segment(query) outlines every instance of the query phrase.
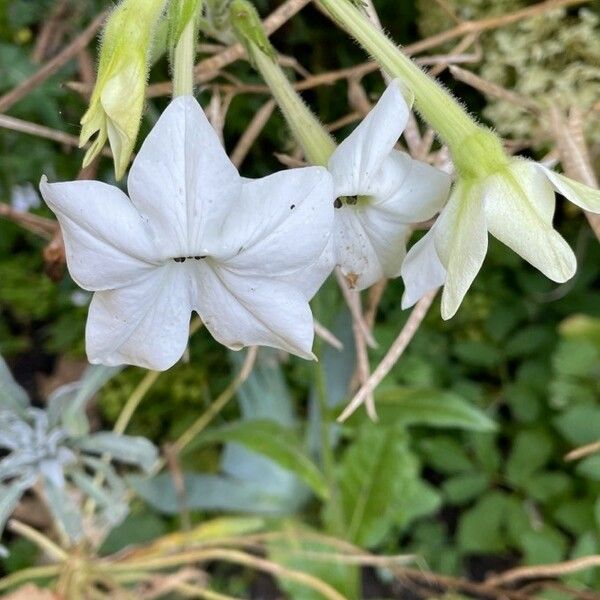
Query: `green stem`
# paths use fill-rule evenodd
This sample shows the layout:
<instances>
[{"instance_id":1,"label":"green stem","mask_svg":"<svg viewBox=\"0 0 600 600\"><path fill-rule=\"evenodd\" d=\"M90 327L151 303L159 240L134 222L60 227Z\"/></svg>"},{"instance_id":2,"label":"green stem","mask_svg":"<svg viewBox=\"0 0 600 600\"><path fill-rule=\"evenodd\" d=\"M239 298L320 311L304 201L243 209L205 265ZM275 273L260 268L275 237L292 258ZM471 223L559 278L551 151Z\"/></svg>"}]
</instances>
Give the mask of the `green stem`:
<instances>
[{"instance_id":1,"label":"green stem","mask_svg":"<svg viewBox=\"0 0 600 600\"><path fill-rule=\"evenodd\" d=\"M190 19L188 23L181 34L174 51L173 62L173 97L188 95L193 95L193 71L195 55L195 32L194 19Z\"/></svg>"},{"instance_id":2,"label":"green stem","mask_svg":"<svg viewBox=\"0 0 600 600\"><path fill-rule=\"evenodd\" d=\"M327 401L325 375L322 362L314 363L316 396L319 404L320 420L321 457L323 472L329 488L329 501L333 521L331 534L339 537L344 538L344 521L340 504L336 473L335 472L335 459L334 455Z\"/></svg>"},{"instance_id":3,"label":"green stem","mask_svg":"<svg viewBox=\"0 0 600 600\"><path fill-rule=\"evenodd\" d=\"M359 42L367 52L373 56L383 69L393 76L401 79L410 89L414 95L417 109L423 117L439 134L446 143L453 146L461 144L463 140L478 130L479 126L463 109L456 99L437 82L426 74L415 64L382 32L375 26L348 0L318 0L321 5L336 22Z\"/></svg>"},{"instance_id":4,"label":"green stem","mask_svg":"<svg viewBox=\"0 0 600 600\"><path fill-rule=\"evenodd\" d=\"M303 101L291 84L276 60L266 54L251 42L247 44L251 57L285 116L295 138L302 148L307 159L314 165L327 166L330 156L336 150L336 145L333 139Z\"/></svg>"}]
</instances>

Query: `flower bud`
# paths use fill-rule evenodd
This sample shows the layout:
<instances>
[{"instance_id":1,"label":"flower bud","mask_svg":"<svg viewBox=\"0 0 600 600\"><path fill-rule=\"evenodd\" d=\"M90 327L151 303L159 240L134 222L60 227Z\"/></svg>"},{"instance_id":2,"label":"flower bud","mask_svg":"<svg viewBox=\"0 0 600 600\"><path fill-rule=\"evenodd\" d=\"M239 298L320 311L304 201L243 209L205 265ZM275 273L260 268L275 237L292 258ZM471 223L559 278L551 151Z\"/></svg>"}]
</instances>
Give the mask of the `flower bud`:
<instances>
[{"instance_id":1,"label":"flower bud","mask_svg":"<svg viewBox=\"0 0 600 600\"><path fill-rule=\"evenodd\" d=\"M126 170L137 136L142 115L153 34L156 25L162 13L165 0L124 0L111 14L104 30L99 60L97 78L88 109L81 120L80 146L84 145L96 134L95 139L86 153L83 163L84 168L98 155L108 138L113 153L116 178L120 179Z\"/></svg>"}]
</instances>

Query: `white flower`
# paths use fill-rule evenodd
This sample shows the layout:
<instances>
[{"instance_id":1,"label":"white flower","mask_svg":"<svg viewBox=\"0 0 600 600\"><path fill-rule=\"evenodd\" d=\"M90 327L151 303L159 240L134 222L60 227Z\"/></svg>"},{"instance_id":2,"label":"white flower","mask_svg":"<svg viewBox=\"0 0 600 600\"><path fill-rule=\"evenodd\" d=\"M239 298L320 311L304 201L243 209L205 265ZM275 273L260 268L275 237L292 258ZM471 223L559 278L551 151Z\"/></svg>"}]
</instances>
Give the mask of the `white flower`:
<instances>
[{"instance_id":1,"label":"white flower","mask_svg":"<svg viewBox=\"0 0 600 600\"><path fill-rule=\"evenodd\" d=\"M174 99L147 137L129 172L128 189L131 200L117 188L93 180L49 184L44 176L41 182L42 195L59 219L64 235L68 266L73 279L83 288L95 292L90 307L86 332L87 353L91 362L112 365L127 363L158 370L169 369L181 356L187 344L191 312L195 310L214 337L229 348L239 349L247 345L265 345L280 348L306 358L312 358L313 322L306 296L293 283L295 275L319 258L328 240L333 217L331 178L324 168L313 167L282 172L257 180L242 179L231 163L198 103L190 96Z\"/></svg>"},{"instance_id":2,"label":"white flower","mask_svg":"<svg viewBox=\"0 0 600 600\"><path fill-rule=\"evenodd\" d=\"M512 249L552 280L561 283L571 278L576 270L576 259L572 250L552 225L555 208L555 190L583 209L593 212L600 212L600 192L533 162L516 158L491 175L472 183L467 179L458 181L446 206L429 232L410 249L402 268L406 289L402 302L403 309L409 307L429 291L444 285L441 310L443 319L451 318L457 310L472 282L480 269L487 251L488 232Z\"/></svg>"},{"instance_id":3,"label":"white flower","mask_svg":"<svg viewBox=\"0 0 600 600\"><path fill-rule=\"evenodd\" d=\"M447 174L427 164L412 159L409 154L393 149L408 122L409 110L401 92L399 80L391 82L377 104L359 125L336 149L329 160L328 168L333 178L336 207L332 238L327 250L331 263L339 265L351 287L365 289L384 277L397 277L406 252L406 242L411 230L410 225L430 219L441 209L448 196L450 180ZM324 256L320 262L327 262Z\"/></svg>"}]
</instances>

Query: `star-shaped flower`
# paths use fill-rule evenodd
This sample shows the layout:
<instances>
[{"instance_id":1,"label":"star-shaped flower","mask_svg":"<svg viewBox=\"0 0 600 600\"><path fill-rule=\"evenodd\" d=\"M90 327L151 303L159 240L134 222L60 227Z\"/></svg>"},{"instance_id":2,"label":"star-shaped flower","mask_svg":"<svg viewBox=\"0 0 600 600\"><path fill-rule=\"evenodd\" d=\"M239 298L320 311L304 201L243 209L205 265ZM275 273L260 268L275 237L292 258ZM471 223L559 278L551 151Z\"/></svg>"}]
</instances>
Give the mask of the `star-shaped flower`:
<instances>
[{"instance_id":1,"label":"star-shaped flower","mask_svg":"<svg viewBox=\"0 0 600 600\"><path fill-rule=\"evenodd\" d=\"M306 296L293 281L321 255L329 239L333 216L331 178L325 169L317 167L287 170L256 180L240 178L197 102L190 95L174 99L146 139L131 168L128 180L129 199L120 189L93 180L49 184L44 176L40 187L44 198L59 219L64 235L68 266L73 279L83 288L94 292L86 329L86 344L89 361L108 365L133 364L157 370L168 369L182 356L187 343L191 311L196 311L213 337L233 350L249 345L268 345L308 358L312 358L313 320Z\"/></svg>"},{"instance_id":2,"label":"star-shaped flower","mask_svg":"<svg viewBox=\"0 0 600 600\"><path fill-rule=\"evenodd\" d=\"M451 181L447 174L425 163L412 159L409 155L394 148L408 121L409 109L401 92L399 80L391 82L373 109L332 154L327 166L334 180L335 212L333 235L328 249L332 262L339 265L351 287L365 289L384 277L398 277L406 251L406 242L413 224L431 219L442 207L448 196Z\"/></svg>"},{"instance_id":3,"label":"star-shaped flower","mask_svg":"<svg viewBox=\"0 0 600 600\"><path fill-rule=\"evenodd\" d=\"M593 212L600 212L600 192L531 161L515 157L487 176L472 181L467 178L459 179L446 206L429 232L410 249L402 268L406 289L402 303L403 308L409 307L430 290L444 285L441 309L443 319L449 319L454 315L483 263L488 243L488 231L552 280L561 283L571 278L576 270L576 258L570 247L552 225L555 208L555 190L583 209Z\"/></svg>"}]
</instances>

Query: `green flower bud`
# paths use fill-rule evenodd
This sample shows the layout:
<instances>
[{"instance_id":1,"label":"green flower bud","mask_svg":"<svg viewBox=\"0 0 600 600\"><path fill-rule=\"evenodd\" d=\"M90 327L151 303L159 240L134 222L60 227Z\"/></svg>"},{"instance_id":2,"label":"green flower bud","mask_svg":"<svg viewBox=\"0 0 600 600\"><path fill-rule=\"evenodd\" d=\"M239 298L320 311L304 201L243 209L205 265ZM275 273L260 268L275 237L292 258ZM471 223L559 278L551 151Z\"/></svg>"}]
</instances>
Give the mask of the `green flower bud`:
<instances>
[{"instance_id":1,"label":"green flower bud","mask_svg":"<svg viewBox=\"0 0 600 600\"><path fill-rule=\"evenodd\" d=\"M116 178L120 179L126 170L137 136L142 115L154 31L162 12L165 0L124 0L111 14L104 30L98 68L97 80L90 101L89 107L81 120L80 147L84 145L97 133L95 139L86 153L83 163L84 168L99 154L107 139L113 152Z\"/></svg>"}]
</instances>

